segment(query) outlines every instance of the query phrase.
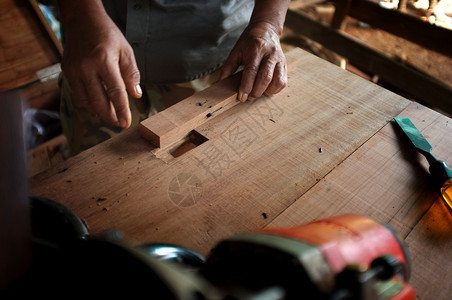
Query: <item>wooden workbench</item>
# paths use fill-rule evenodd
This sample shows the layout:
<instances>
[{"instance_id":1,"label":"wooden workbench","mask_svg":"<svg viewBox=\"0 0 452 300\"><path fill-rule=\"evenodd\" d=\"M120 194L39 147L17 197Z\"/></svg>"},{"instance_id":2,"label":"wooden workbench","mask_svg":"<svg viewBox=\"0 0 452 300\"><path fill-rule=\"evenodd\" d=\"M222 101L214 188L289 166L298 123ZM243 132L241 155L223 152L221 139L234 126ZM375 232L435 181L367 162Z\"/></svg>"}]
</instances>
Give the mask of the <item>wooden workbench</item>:
<instances>
[{"instance_id":1,"label":"wooden workbench","mask_svg":"<svg viewBox=\"0 0 452 300\"><path fill-rule=\"evenodd\" d=\"M96 235L112 229L120 230L130 243L166 242L188 247L205 254L220 240L241 232L267 227L293 226L317 219L344 213L359 213L389 224L405 239L412 258L412 283L420 299L446 299L452 292L452 217L428 181L426 160L416 153L393 124L392 117L408 116L432 144L434 155L452 165L452 120L436 112L401 97L299 49L287 53L288 59L296 61L296 69L290 73L288 87L278 95L238 104L192 129L206 138L199 146L178 157L171 156L166 149L158 149L141 136L137 128L132 128L113 138L61 163L50 169L31 178L31 192L65 204L85 221L91 234ZM200 106L220 84L183 101L184 105Z\"/></svg>"}]
</instances>

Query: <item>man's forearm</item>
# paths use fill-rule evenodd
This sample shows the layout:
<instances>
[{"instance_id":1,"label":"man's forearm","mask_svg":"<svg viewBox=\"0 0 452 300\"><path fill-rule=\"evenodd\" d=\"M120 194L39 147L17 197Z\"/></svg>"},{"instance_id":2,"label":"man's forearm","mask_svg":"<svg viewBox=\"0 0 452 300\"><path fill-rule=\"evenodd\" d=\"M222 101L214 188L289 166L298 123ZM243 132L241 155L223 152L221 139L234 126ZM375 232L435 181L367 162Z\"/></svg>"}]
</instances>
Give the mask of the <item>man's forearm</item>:
<instances>
[{"instance_id":1,"label":"man's forearm","mask_svg":"<svg viewBox=\"0 0 452 300\"><path fill-rule=\"evenodd\" d=\"M282 33L285 19L290 0L255 0L255 6L250 20L250 24L256 23L263 22L269 23L275 30L280 36Z\"/></svg>"}]
</instances>

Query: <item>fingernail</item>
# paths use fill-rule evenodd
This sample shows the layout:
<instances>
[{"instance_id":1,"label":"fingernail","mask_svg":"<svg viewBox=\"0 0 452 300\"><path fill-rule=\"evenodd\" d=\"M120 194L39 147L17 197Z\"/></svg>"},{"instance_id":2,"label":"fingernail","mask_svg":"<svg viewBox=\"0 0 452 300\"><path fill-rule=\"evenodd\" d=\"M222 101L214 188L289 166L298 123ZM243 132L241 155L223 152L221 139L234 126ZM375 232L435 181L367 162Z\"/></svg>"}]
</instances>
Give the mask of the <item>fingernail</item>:
<instances>
[{"instance_id":1,"label":"fingernail","mask_svg":"<svg viewBox=\"0 0 452 300\"><path fill-rule=\"evenodd\" d=\"M142 90L140 85L138 83L135 87L135 90L137 94L141 96L142 94Z\"/></svg>"},{"instance_id":2,"label":"fingernail","mask_svg":"<svg viewBox=\"0 0 452 300\"><path fill-rule=\"evenodd\" d=\"M248 99L248 94L244 93L240 91L239 90L238 97L239 101L244 102Z\"/></svg>"}]
</instances>

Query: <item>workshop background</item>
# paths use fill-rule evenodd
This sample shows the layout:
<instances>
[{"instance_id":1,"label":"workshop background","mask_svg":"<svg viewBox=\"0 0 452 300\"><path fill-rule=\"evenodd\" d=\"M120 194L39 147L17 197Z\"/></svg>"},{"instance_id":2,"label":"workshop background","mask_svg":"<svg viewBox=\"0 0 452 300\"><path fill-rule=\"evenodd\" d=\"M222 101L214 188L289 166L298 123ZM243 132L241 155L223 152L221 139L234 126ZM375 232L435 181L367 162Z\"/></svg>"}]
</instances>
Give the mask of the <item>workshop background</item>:
<instances>
[{"instance_id":1,"label":"workshop background","mask_svg":"<svg viewBox=\"0 0 452 300\"><path fill-rule=\"evenodd\" d=\"M59 64L63 49L57 11L50 1L40 0L0 0L0 91L18 89L22 91L28 106L25 113L27 124L27 144L29 171L31 177L65 158L66 141L62 134L59 119L59 93L58 80L61 70ZM380 52L399 66L425 74L441 87L445 92L452 91L452 52L443 51L439 48L429 47L430 33L421 31L416 28L405 28L408 36L417 35L416 39L422 40L423 34L428 43L417 43L388 32L387 28L401 26L393 19L384 17L379 21L385 23L378 27L362 21L346 13L342 15L343 19L338 26L335 13L339 8L346 10L357 2L349 0L323 1L315 0L292 0L289 10L300 13L326 28L332 28L331 34L343 34L359 44ZM340 55L304 34L311 29L295 30L287 25L281 38L285 51L295 47L299 47L412 100L418 101L445 114L451 114L437 103L427 103L424 98L429 95L429 90L424 91L421 96L408 92L382 76L354 65L351 59ZM417 1L407 0L373 0L364 2L371 2L377 8L409 16L431 25L440 33L432 45L444 36L443 44L450 46L450 41L447 37L452 35L452 0L421 0ZM329 33L331 31L315 31ZM401 22L405 21L400 17Z\"/></svg>"}]
</instances>

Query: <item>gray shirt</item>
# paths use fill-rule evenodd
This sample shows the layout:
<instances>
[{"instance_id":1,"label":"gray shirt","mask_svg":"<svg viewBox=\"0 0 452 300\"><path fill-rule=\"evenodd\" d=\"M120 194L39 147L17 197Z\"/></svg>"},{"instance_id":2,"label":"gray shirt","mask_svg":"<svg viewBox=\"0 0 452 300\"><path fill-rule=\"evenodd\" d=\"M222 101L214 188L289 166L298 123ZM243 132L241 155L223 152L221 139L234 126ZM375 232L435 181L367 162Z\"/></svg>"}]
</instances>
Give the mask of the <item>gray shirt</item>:
<instances>
[{"instance_id":1,"label":"gray shirt","mask_svg":"<svg viewBox=\"0 0 452 300\"><path fill-rule=\"evenodd\" d=\"M210 73L220 68L224 62L249 21L255 0L124 0L104 0L104 6L113 20L124 33L134 50L143 83L174 83L194 80Z\"/></svg>"}]
</instances>

